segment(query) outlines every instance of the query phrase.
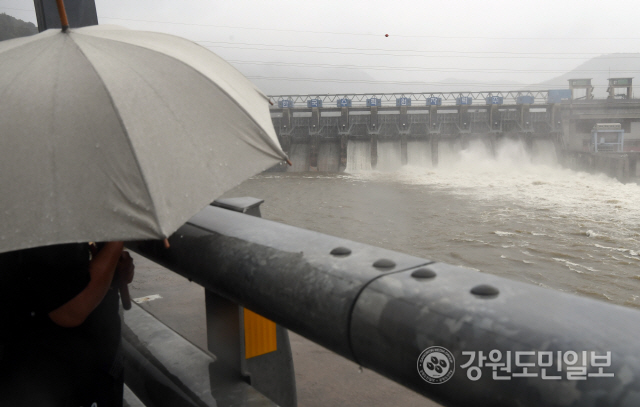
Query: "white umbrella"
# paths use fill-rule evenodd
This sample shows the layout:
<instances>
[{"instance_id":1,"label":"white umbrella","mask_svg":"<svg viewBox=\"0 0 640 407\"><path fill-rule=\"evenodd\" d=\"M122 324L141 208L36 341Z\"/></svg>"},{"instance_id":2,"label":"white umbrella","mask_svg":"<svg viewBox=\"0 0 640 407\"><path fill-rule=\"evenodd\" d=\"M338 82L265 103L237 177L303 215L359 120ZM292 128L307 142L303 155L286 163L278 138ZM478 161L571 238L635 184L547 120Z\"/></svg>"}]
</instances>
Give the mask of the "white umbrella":
<instances>
[{"instance_id":1,"label":"white umbrella","mask_svg":"<svg viewBox=\"0 0 640 407\"><path fill-rule=\"evenodd\" d=\"M72 242L165 238L218 196L247 178L287 158L281 149L272 125L267 98L236 70L212 52L190 41L166 34L135 31L113 26L94 26L66 31L51 30L29 37L0 42L0 252L45 245Z\"/></svg>"}]
</instances>

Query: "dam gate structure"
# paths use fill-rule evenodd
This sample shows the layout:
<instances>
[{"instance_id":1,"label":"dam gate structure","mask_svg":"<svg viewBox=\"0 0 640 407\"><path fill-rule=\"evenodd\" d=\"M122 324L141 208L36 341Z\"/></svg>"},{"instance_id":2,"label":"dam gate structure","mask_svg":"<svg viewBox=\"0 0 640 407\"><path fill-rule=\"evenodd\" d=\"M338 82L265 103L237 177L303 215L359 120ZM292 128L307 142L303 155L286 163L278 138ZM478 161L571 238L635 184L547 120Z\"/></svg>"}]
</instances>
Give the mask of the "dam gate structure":
<instances>
[{"instance_id":1,"label":"dam gate structure","mask_svg":"<svg viewBox=\"0 0 640 407\"><path fill-rule=\"evenodd\" d=\"M554 145L559 163L578 169L600 170L594 163L602 161L593 144L592 128L597 124L616 122L625 133L624 149L616 152L625 154L624 163L617 165L621 158L606 158L608 168L618 166L624 170L611 174L624 182L637 176L637 163L640 150L640 100L625 98L594 99L590 98L573 99L573 88L543 91L424 93L328 95L287 95L269 97L278 104L271 107L271 115L280 143L293 162L291 169L281 166L273 170L335 172L376 169L381 170L393 170L403 165L437 166L444 152L468 147L471 142L481 141L494 156L497 144L504 139L520 140L530 152L535 142L543 140Z\"/></svg>"}]
</instances>

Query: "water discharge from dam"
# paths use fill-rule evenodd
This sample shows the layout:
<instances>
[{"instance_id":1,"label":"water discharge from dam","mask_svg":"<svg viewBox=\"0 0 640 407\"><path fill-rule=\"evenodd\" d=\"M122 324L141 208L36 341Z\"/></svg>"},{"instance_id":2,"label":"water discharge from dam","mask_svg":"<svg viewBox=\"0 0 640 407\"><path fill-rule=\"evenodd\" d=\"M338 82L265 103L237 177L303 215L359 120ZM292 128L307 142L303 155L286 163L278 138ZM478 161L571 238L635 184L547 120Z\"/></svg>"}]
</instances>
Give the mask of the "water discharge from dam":
<instances>
[{"instance_id":1,"label":"water discharge from dam","mask_svg":"<svg viewBox=\"0 0 640 407\"><path fill-rule=\"evenodd\" d=\"M340 165L340 144L335 142L325 142L320 144L318 152L318 171L323 172L338 172Z\"/></svg>"},{"instance_id":2,"label":"water discharge from dam","mask_svg":"<svg viewBox=\"0 0 640 407\"><path fill-rule=\"evenodd\" d=\"M292 166L288 167L287 171L292 172L296 172L307 171L309 167L309 150L310 146L306 143L292 143L290 149L290 159L292 163Z\"/></svg>"},{"instance_id":3,"label":"water discharge from dam","mask_svg":"<svg viewBox=\"0 0 640 407\"><path fill-rule=\"evenodd\" d=\"M557 153L556 148L554 144L544 140L534 140L532 147L532 162L535 164L549 165L553 165L557 164Z\"/></svg>"},{"instance_id":4,"label":"water discharge from dam","mask_svg":"<svg viewBox=\"0 0 640 407\"><path fill-rule=\"evenodd\" d=\"M347 147L347 163L345 171L349 173L354 173L364 171L369 171L372 169L371 164L371 143L364 141L349 141Z\"/></svg>"},{"instance_id":5,"label":"water discharge from dam","mask_svg":"<svg viewBox=\"0 0 640 407\"><path fill-rule=\"evenodd\" d=\"M457 162L461 159L460 153L461 149L461 145L459 141L455 140L446 140L439 143L438 148L438 166L447 167Z\"/></svg>"},{"instance_id":6,"label":"water discharge from dam","mask_svg":"<svg viewBox=\"0 0 640 407\"><path fill-rule=\"evenodd\" d=\"M408 165L411 165L421 167L432 167L432 157L431 146L429 142L423 141L409 141L407 144L407 157Z\"/></svg>"},{"instance_id":7,"label":"water discharge from dam","mask_svg":"<svg viewBox=\"0 0 640 407\"><path fill-rule=\"evenodd\" d=\"M468 267L529 283L640 308L640 186L634 183L624 184L604 175L569 170L558 165L554 145L549 141L537 141L528 147L523 142L506 139L496 144L495 155L483 140L472 141L463 149L459 143L439 142L439 165L431 166L429 145L408 143L408 165L389 171L371 170L371 143L349 141L346 173L265 173L248 180L226 196L254 196L266 199L262 212L266 218L435 260ZM397 145L390 145L388 151L398 151Z\"/></svg>"},{"instance_id":8,"label":"water discharge from dam","mask_svg":"<svg viewBox=\"0 0 640 407\"><path fill-rule=\"evenodd\" d=\"M378 141L377 146L377 154L378 152L376 170L388 172L396 171L402 167L401 150L401 144L399 140L395 141Z\"/></svg>"},{"instance_id":9,"label":"water discharge from dam","mask_svg":"<svg viewBox=\"0 0 640 407\"><path fill-rule=\"evenodd\" d=\"M497 144L494 157L489 145L483 139L470 140L468 147L463 149L459 141L440 141L438 149L438 166L445 168L463 168L467 163L471 166L470 171L477 165L484 166L492 161L498 166L511 165L543 165L558 166L558 161L554 144L551 140L534 140L530 152L522 141L518 140L504 139ZM402 168L401 146L400 141L378 141L377 146L377 164L374 170L382 172L395 172ZM371 170L371 150L370 143L363 141L349 141L347 148L347 164L345 172L350 173ZM431 145L426 141L408 141L407 146L407 160L409 166L433 168Z\"/></svg>"}]
</instances>

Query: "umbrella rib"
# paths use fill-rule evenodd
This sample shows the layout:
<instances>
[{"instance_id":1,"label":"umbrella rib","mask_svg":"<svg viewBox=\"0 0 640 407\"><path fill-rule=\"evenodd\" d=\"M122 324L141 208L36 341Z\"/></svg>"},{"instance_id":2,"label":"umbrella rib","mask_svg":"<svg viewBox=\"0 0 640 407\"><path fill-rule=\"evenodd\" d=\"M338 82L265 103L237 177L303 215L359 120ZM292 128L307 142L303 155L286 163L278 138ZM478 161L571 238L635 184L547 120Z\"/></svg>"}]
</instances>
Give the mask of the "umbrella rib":
<instances>
[{"instance_id":1,"label":"umbrella rib","mask_svg":"<svg viewBox=\"0 0 640 407\"><path fill-rule=\"evenodd\" d=\"M17 72L8 83L12 83L16 81L15 80L23 75L27 74L28 72L24 70ZM34 53L31 59L30 60L28 65L32 65L33 61L34 61L43 55L40 53ZM5 92L9 91L9 87L7 85L0 93L0 98L4 98L4 96ZM6 51L9 52L15 48L11 48ZM4 52L0 52L1 55Z\"/></svg>"},{"instance_id":2,"label":"umbrella rib","mask_svg":"<svg viewBox=\"0 0 640 407\"><path fill-rule=\"evenodd\" d=\"M266 130L252 117L242 105L241 103L237 103L236 99L229 94L226 90L221 87L213 80L196 68L173 56L164 52L154 49L111 38L99 37L101 39L129 45L135 47L159 53L185 66L206 79L210 83L218 89L231 100L235 102L237 107L244 113L244 115L260 129L260 137L276 152L280 151L282 154L279 154L281 159L288 159L287 155L282 151L281 147L274 142L274 140L269 137ZM233 67L229 65L251 84L254 91L259 95L266 98L264 94L255 88L255 86L243 75ZM187 40L188 42L201 48L208 53L212 53L211 51L201 45ZM155 34L166 35L175 38L180 38L168 34L160 33L153 33ZM214 54L224 62L228 64L225 60ZM79 34L83 36L87 34Z\"/></svg>"},{"instance_id":3,"label":"umbrella rib","mask_svg":"<svg viewBox=\"0 0 640 407\"><path fill-rule=\"evenodd\" d=\"M157 209L154 201L151 195L148 183L136 154L134 154L135 149L134 148L129 137L124 137L132 153L134 162L144 186L144 190L146 193L151 207L150 211L156 223L158 230L164 237L168 237L163 233L160 221L158 217ZM82 49L75 41L72 41L75 46L88 62L88 64L100 80L100 84L104 89L124 134L128 134L127 129L115 102L105 83L105 82ZM71 34L69 37L74 38Z\"/></svg>"},{"instance_id":4,"label":"umbrella rib","mask_svg":"<svg viewBox=\"0 0 640 407\"><path fill-rule=\"evenodd\" d=\"M52 29L50 33L46 31L36 35L32 35L25 37L13 38L15 39L1 41L0 46L0 54L11 51L16 48L24 46L32 42L39 41L47 37L51 37L55 35Z\"/></svg>"}]
</instances>

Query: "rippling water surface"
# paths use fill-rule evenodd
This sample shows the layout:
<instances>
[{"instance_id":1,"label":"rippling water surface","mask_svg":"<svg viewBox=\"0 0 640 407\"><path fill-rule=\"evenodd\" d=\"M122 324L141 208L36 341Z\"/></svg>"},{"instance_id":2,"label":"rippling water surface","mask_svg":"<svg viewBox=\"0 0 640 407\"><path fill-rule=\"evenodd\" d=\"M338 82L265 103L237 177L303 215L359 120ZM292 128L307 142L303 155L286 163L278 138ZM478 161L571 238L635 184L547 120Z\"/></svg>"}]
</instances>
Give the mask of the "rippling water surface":
<instances>
[{"instance_id":1,"label":"rippling water surface","mask_svg":"<svg viewBox=\"0 0 640 407\"><path fill-rule=\"evenodd\" d=\"M409 153L409 162L419 164L399 167L392 155L384 156L388 171L371 171L360 155L370 151L360 147L350 149L348 160L358 164L346 167L353 173L265 173L248 180L225 196L253 196L266 199L261 211L266 218L431 259L468 267L521 281L634 307L640 307L640 186L633 184L624 185L612 178L564 169L557 165L552 143L537 142L529 153L520 142L506 141L499 146L494 157L481 142L472 143L465 151L454 145L441 145L439 166L433 169L428 158L430 151L424 145Z\"/></svg>"}]
</instances>

